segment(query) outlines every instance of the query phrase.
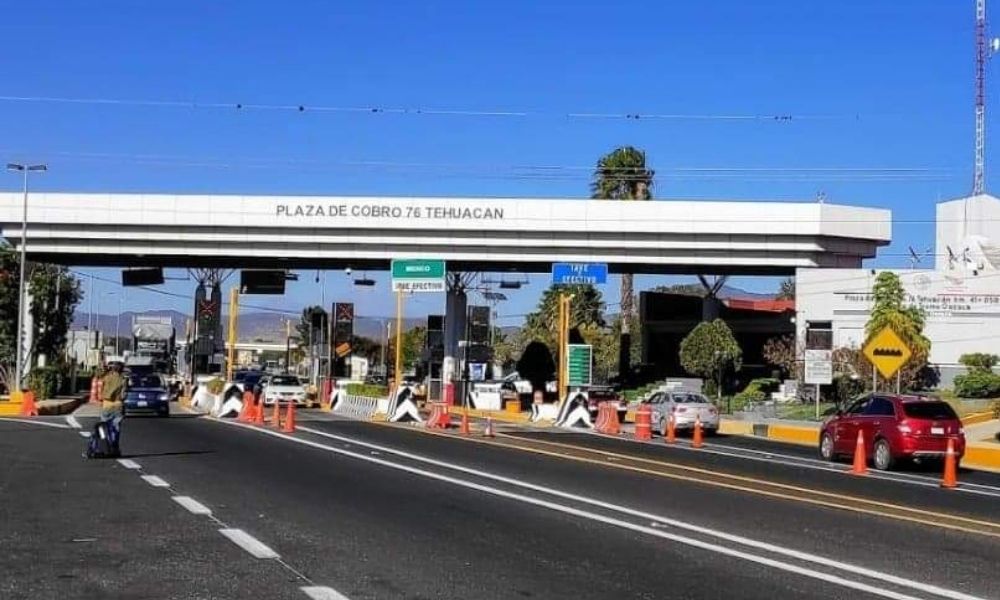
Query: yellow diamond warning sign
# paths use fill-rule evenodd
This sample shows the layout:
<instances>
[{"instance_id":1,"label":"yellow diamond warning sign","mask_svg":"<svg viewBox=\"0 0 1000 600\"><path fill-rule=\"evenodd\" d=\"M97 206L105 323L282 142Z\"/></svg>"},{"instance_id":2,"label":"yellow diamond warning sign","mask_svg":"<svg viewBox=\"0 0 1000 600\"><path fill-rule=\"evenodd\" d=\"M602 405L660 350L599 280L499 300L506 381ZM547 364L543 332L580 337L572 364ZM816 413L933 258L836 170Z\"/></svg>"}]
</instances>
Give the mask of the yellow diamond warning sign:
<instances>
[{"instance_id":1,"label":"yellow diamond warning sign","mask_svg":"<svg viewBox=\"0 0 1000 600\"><path fill-rule=\"evenodd\" d=\"M865 347L863 351L865 355L879 371L884 378L889 379L910 359L912 352L902 339L891 328L886 327L873 337Z\"/></svg>"}]
</instances>

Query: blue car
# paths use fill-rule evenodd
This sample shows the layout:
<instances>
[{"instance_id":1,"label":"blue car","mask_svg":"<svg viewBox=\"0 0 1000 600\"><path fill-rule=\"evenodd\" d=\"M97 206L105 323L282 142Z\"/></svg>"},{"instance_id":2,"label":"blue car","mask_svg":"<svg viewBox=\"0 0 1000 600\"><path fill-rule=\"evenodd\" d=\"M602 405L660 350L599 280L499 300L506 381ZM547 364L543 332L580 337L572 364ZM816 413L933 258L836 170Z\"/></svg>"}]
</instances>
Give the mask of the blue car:
<instances>
[{"instance_id":1,"label":"blue car","mask_svg":"<svg viewBox=\"0 0 1000 600\"><path fill-rule=\"evenodd\" d=\"M153 414L163 417L169 416L170 391L162 377L156 374L131 374L128 379L124 401L124 410L126 414Z\"/></svg>"}]
</instances>

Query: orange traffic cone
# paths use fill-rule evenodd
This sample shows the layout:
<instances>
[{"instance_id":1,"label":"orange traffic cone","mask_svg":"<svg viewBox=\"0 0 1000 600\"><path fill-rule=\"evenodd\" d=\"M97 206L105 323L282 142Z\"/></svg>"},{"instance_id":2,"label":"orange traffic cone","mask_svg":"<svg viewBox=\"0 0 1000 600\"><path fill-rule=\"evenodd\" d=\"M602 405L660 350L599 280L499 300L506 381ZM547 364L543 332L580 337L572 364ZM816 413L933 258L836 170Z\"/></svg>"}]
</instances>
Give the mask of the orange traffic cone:
<instances>
[{"instance_id":1,"label":"orange traffic cone","mask_svg":"<svg viewBox=\"0 0 1000 600\"><path fill-rule=\"evenodd\" d=\"M296 402L291 400L288 404L285 423L281 430L284 433L295 433L295 410Z\"/></svg>"},{"instance_id":2,"label":"orange traffic cone","mask_svg":"<svg viewBox=\"0 0 1000 600\"><path fill-rule=\"evenodd\" d=\"M490 438L495 437L495 432L494 430L492 417L488 416L487 418L486 425L484 431L484 436Z\"/></svg>"},{"instance_id":3,"label":"orange traffic cone","mask_svg":"<svg viewBox=\"0 0 1000 600\"><path fill-rule=\"evenodd\" d=\"M27 417L39 415L33 391L26 391L22 393L21 416Z\"/></svg>"},{"instance_id":4,"label":"orange traffic cone","mask_svg":"<svg viewBox=\"0 0 1000 600\"><path fill-rule=\"evenodd\" d=\"M698 448L702 447L703 443L703 436L701 423L700 421L700 417L696 416L694 431L693 433L691 446L694 448Z\"/></svg>"},{"instance_id":5,"label":"orange traffic cone","mask_svg":"<svg viewBox=\"0 0 1000 600\"><path fill-rule=\"evenodd\" d=\"M855 475L867 475L867 459L863 432L859 429L856 441L856 445L851 473Z\"/></svg>"},{"instance_id":6,"label":"orange traffic cone","mask_svg":"<svg viewBox=\"0 0 1000 600\"><path fill-rule=\"evenodd\" d=\"M667 427L667 432L665 440L667 444L674 444L676 440L676 432L674 415L670 414L668 418Z\"/></svg>"},{"instance_id":7,"label":"orange traffic cone","mask_svg":"<svg viewBox=\"0 0 1000 600\"><path fill-rule=\"evenodd\" d=\"M948 440L945 458L943 478L941 483L941 487L948 488L953 488L957 487L957 475L956 454L953 439L949 438Z\"/></svg>"},{"instance_id":8,"label":"orange traffic cone","mask_svg":"<svg viewBox=\"0 0 1000 600\"><path fill-rule=\"evenodd\" d=\"M470 432L470 426L468 414L468 409L464 409L462 415L460 425L460 433L467 436Z\"/></svg>"},{"instance_id":9,"label":"orange traffic cone","mask_svg":"<svg viewBox=\"0 0 1000 600\"><path fill-rule=\"evenodd\" d=\"M276 429L280 429L280 402L276 399L274 402L272 414L271 425Z\"/></svg>"},{"instance_id":10,"label":"orange traffic cone","mask_svg":"<svg viewBox=\"0 0 1000 600\"><path fill-rule=\"evenodd\" d=\"M257 425L264 425L264 412L263 401L259 400L252 405L252 416L251 423Z\"/></svg>"}]
</instances>

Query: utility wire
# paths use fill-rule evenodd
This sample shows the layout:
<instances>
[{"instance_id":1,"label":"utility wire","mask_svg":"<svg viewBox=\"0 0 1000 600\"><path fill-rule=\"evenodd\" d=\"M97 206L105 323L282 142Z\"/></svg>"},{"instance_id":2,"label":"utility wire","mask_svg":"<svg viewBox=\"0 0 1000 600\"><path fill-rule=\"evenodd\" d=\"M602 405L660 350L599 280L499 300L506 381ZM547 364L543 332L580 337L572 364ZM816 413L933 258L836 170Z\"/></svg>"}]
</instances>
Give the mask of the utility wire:
<instances>
[{"instance_id":1,"label":"utility wire","mask_svg":"<svg viewBox=\"0 0 1000 600\"><path fill-rule=\"evenodd\" d=\"M161 108L232 110L243 112L248 111L281 111L301 113L310 112L385 115L420 115L433 116L507 118L548 117L587 120L601 119L632 120L744 121L787 123L802 120L860 120L860 114L792 114L788 113L758 114L625 112L551 111L532 111L505 109L448 109L424 107L358 106L294 103L259 103L234 101L224 102L187 101L158 99L148 100L134 99L57 96L0 95L0 101L12 103L39 103Z\"/></svg>"}]
</instances>

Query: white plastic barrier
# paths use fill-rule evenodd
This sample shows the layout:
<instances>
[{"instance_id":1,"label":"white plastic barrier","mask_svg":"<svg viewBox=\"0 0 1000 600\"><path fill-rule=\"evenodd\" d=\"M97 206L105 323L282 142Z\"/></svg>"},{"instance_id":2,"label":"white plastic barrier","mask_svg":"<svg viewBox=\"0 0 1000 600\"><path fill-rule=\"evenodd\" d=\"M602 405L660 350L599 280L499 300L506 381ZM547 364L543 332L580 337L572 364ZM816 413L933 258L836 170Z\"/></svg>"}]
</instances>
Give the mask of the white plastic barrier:
<instances>
[{"instance_id":1,"label":"white plastic barrier","mask_svg":"<svg viewBox=\"0 0 1000 600\"><path fill-rule=\"evenodd\" d=\"M501 388L500 384L476 384L468 387L467 399L469 404L472 408L480 410L499 410L503 409L502 402Z\"/></svg>"},{"instance_id":2,"label":"white plastic barrier","mask_svg":"<svg viewBox=\"0 0 1000 600\"><path fill-rule=\"evenodd\" d=\"M214 411L212 414L217 417L222 418L233 418L239 415L243 406L243 400L239 397L232 397L223 402L217 411Z\"/></svg>"},{"instance_id":3,"label":"white plastic barrier","mask_svg":"<svg viewBox=\"0 0 1000 600\"><path fill-rule=\"evenodd\" d=\"M584 391L574 391L569 394L565 402L563 402L555 422L556 426L564 428L585 428L592 429L593 425L588 408L588 394Z\"/></svg>"},{"instance_id":4,"label":"white plastic barrier","mask_svg":"<svg viewBox=\"0 0 1000 600\"><path fill-rule=\"evenodd\" d=\"M360 419L369 420L373 417L377 410L380 399L372 397L349 395L345 393L337 394L338 399L337 403L332 409L334 413Z\"/></svg>"},{"instance_id":5,"label":"white plastic barrier","mask_svg":"<svg viewBox=\"0 0 1000 600\"><path fill-rule=\"evenodd\" d=\"M420 423L424 422L415 404L413 389L408 386L403 386L398 388L388 404L386 413L389 417L389 422L397 422L414 421Z\"/></svg>"},{"instance_id":6,"label":"white plastic barrier","mask_svg":"<svg viewBox=\"0 0 1000 600\"><path fill-rule=\"evenodd\" d=\"M544 420L549 421L553 421L558 417L559 411L559 404L531 404L531 422L536 422Z\"/></svg>"},{"instance_id":7,"label":"white plastic barrier","mask_svg":"<svg viewBox=\"0 0 1000 600\"><path fill-rule=\"evenodd\" d=\"M192 398L191 403L191 407L195 410L201 412L212 412L216 405L216 403L220 396L218 395L209 393L205 386L199 386Z\"/></svg>"}]
</instances>

